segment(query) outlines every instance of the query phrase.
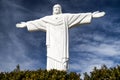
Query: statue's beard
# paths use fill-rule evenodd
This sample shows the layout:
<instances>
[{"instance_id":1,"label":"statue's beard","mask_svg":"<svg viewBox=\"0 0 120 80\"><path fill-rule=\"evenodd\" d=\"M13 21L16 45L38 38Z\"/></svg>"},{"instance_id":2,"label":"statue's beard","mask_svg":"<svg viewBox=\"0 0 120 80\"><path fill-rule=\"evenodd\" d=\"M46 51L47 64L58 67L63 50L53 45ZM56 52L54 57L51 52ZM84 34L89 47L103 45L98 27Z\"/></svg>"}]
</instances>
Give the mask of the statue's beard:
<instances>
[{"instance_id":1,"label":"statue's beard","mask_svg":"<svg viewBox=\"0 0 120 80\"><path fill-rule=\"evenodd\" d=\"M60 12L55 12L52 14L60 14Z\"/></svg>"},{"instance_id":2,"label":"statue's beard","mask_svg":"<svg viewBox=\"0 0 120 80\"><path fill-rule=\"evenodd\" d=\"M54 12L53 10L53 15L63 14L62 13L61 9L59 12Z\"/></svg>"}]
</instances>

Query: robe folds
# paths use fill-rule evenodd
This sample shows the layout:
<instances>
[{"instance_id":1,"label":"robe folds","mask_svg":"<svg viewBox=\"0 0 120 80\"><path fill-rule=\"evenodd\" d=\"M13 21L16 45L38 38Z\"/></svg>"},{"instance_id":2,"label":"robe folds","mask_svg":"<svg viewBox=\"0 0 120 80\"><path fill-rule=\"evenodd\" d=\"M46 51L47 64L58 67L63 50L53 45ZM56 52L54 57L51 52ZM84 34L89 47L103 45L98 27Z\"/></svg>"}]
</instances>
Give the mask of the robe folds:
<instances>
[{"instance_id":1,"label":"robe folds","mask_svg":"<svg viewBox=\"0 0 120 80\"><path fill-rule=\"evenodd\" d=\"M81 24L86 24L91 22L92 17L92 13L80 13L74 14L67 13L63 14L53 15L42 17L44 18L36 19L38 20L29 21L25 24L27 24L27 27L28 31L38 31L36 30L45 31L46 33L46 38L47 54L47 70L53 69L62 70L67 70L68 68L69 52L69 36L68 29Z\"/></svg>"}]
</instances>

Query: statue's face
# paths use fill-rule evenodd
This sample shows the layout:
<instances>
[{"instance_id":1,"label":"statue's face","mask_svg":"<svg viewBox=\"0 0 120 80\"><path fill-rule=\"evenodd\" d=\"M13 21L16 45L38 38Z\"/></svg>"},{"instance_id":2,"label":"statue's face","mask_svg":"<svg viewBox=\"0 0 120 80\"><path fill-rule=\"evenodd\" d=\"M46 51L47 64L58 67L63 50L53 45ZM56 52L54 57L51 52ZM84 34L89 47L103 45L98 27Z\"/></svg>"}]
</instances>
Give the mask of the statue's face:
<instances>
[{"instance_id":1,"label":"statue's face","mask_svg":"<svg viewBox=\"0 0 120 80\"><path fill-rule=\"evenodd\" d=\"M61 12L61 6L57 4L57 6L56 4L53 8L53 13L56 14L60 14Z\"/></svg>"}]
</instances>

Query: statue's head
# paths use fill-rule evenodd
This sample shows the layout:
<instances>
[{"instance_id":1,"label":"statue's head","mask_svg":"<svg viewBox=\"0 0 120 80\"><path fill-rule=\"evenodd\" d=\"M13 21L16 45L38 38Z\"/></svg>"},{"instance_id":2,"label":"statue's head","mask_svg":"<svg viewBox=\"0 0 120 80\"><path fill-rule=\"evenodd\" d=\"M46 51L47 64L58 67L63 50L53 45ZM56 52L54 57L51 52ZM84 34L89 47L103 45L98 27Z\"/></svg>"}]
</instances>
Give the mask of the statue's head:
<instances>
[{"instance_id":1,"label":"statue's head","mask_svg":"<svg viewBox=\"0 0 120 80\"><path fill-rule=\"evenodd\" d=\"M62 13L62 10L61 5L57 4L56 3L53 7L53 15L60 14Z\"/></svg>"}]
</instances>

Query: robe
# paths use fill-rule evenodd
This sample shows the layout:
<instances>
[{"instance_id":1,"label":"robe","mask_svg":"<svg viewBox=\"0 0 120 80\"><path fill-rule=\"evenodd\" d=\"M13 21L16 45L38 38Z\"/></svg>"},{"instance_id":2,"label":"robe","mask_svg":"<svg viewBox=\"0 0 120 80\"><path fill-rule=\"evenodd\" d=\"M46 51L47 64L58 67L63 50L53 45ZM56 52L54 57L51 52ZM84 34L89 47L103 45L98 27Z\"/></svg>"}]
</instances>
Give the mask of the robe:
<instances>
[{"instance_id":1,"label":"robe","mask_svg":"<svg viewBox=\"0 0 120 80\"><path fill-rule=\"evenodd\" d=\"M53 15L42 17L44 18L36 19L38 20L29 21L25 24L27 24L27 27L28 31L35 31L39 30L47 32L46 33L46 38L47 54L47 70L55 69L60 70L66 70L68 69L69 53L69 38L68 40L69 36L68 29L81 24L85 24L90 23L92 18L92 14L90 13L80 13L74 14L66 13L64 14Z\"/></svg>"}]
</instances>

